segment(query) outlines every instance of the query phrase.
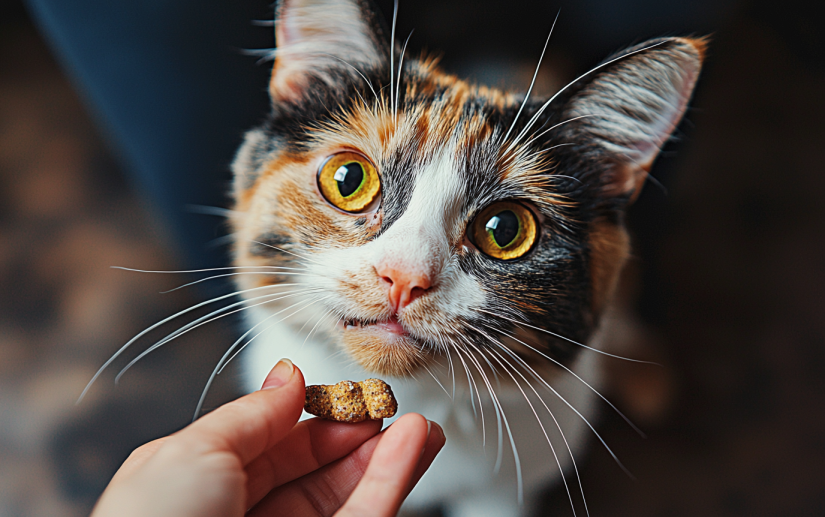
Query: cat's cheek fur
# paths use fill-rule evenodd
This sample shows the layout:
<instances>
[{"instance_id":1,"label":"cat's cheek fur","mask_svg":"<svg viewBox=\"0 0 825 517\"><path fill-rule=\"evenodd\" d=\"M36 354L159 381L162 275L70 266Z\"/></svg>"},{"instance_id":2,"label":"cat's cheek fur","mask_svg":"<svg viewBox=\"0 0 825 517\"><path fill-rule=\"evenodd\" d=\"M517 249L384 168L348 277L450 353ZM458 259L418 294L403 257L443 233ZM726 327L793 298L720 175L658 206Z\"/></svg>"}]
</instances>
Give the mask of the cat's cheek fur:
<instances>
[{"instance_id":1,"label":"cat's cheek fur","mask_svg":"<svg viewBox=\"0 0 825 517\"><path fill-rule=\"evenodd\" d=\"M363 248L346 248L344 249L335 249L320 253L313 257L313 262L307 265L310 276L307 283L313 287L322 289L327 295L326 305L335 309L337 313L350 318L357 318L361 320L384 320L390 318L392 311L388 301L386 290L380 284L376 272L367 262Z\"/></svg>"},{"instance_id":2,"label":"cat's cheek fur","mask_svg":"<svg viewBox=\"0 0 825 517\"><path fill-rule=\"evenodd\" d=\"M233 187L233 194L236 200L240 200L244 194L252 188L267 162L271 163L277 160L278 149L282 146L262 129L254 129L246 133L243 144L240 148L232 164L232 171L234 176Z\"/></svg>"}]
</instances>

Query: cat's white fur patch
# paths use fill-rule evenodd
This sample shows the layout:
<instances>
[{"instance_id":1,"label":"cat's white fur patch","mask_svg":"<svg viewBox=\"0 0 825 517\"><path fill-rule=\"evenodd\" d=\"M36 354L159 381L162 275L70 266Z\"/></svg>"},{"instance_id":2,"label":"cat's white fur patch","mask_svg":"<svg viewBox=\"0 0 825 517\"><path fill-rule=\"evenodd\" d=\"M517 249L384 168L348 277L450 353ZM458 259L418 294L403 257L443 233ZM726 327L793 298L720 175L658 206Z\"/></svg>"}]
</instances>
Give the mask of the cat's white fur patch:
<instances>
[{"instance_id":1,"label":"cat's white fur patch","mask_svg":"<svg viewBox=\"0 0 825 517\"><path fill-rule=\"evenodd\" d=\"M472 315L473 309L484 304L484 292L478 281L450 264L448 244L465 231L459 217L465 188L453 157L454 145L449 147L417 172L407 210L382 236L361 247L314 251L306 265L318 276L301 278L306 287L321 288L328 299L308 308L299 318L279 322L280 316L272 318L275 308L256 307L248 311L250 327L259 324L258 329L267 329L243 354L248 390L257 389L273 365L282 357L289 357L303 370L307 384L327 384L346 379L361 380L373 376L336 348L333 320L306 339L312 326L330 307L357 315L359 302L335 290L340 275L362 275L380 259L398 260L413 267L429 268L438 275L437 306L447 323L452 318ZM453 374L442 368L434 372L449 391L454 373L458 383L454 400L425 372L414 378L389 379L403 412L418 412L442 425L448 438L446 447L404 504L411 508L424 508L438 503L447 504L448 516L505 516L518 514L515 458L503 421L499 441L496 414L485 385L476 373L476 382L483 395L484 431L480 411L474 412L464 371L457 352L453 351ZM577 458L587 437L585 423L556 396L532 378L531 382L555 417L569 443L564 442L552 417L522 378L518 379L534 406L527 404L524 395L504 373L502 379L489 378L503 409L520 459L525 495L537 494L549 481L559 478L559 463L564 470L572 465L568 445ZM554 369L544 371L547 381L588 419L595 415L592 393L570 375L561 375ZM597 387L599 383L598 355L583 352L573 366L573 370ZM504 448L500 474L494 471L498 447ZM549 438L558 457L557 464L545 433Z\"/></svg>"}]
</instances>

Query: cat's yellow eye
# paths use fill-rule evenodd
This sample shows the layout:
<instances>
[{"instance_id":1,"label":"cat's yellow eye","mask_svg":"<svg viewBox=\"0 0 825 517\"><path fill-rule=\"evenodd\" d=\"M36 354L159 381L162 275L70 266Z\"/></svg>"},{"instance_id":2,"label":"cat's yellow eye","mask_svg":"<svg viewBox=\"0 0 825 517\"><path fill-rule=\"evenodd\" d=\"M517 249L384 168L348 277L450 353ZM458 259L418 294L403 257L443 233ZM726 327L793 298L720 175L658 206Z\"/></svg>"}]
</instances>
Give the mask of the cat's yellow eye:
<instances>
[{"instance_id":1,"label":"cat's yellow eye","mask_svg":"<svg viewBox=\"0 0 825 517\"><path fill-rule=\"evenodd\" d=\"M531 210L519 203L512 201L501 201L492 204L481 211L472 223L472 239L475 245L484 253L492 257L502 260L510 260L518 258L524 255L533 247L538 237L538 225L535 216Z\"/></svg>"},{"instance_id":2,"label":"cat's yellow eye","mask_svg":"<svg viewBox=\"0 0 825 517\"><path fill-rule=\"evenodd\" d=\"M369 208L379 196L381 189L380 179L374 166L364 155L351 151L345 151L331 155L321 166L318 173L318 186L325 199L334 206L346 212L355 213L362 212Z\"/></svg>"}]
</instances>

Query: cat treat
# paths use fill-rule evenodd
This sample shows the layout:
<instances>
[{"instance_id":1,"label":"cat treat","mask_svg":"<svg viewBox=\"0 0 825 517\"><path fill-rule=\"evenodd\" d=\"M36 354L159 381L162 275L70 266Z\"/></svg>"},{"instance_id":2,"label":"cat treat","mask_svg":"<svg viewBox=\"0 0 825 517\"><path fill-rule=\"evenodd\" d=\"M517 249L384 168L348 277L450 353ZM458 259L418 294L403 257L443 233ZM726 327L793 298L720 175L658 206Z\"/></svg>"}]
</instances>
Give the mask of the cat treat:
<instances>
[{"instance_id":1,"label":"cat treat","mask_svg":"<svg viewBox=\"0 0 825 517\"><path fill-rule=\"evenodd\" d=\"M370 419L376 419L389 418L395 415L397 410L397 402L389 385L379 379L368 379L362 382L342 381L334 385L312 385L306 386L306 395L304 409L309 413L325 419L354 423Z\"/></svg>"}]
</instances>

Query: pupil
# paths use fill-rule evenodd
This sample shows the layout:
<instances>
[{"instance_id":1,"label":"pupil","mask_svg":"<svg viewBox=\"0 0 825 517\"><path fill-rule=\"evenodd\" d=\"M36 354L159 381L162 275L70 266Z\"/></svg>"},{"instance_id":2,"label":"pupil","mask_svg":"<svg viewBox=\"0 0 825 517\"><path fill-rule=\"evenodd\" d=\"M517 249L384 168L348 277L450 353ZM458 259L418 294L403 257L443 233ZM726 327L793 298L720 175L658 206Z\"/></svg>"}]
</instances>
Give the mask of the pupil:
<instances>
[{"instance_id":1,"label":"pupil","mask_svg":"<svg viewBox=\"0 0 825 517\"><path fill-rule=\"evenodd\" d=\"M491 234L494 240L499 247L504 248L511 244L515 239L519 232L519 220L515 213L509 210L505 210L492 217L487 224L487 229Z\"/></svg>"},{"instance_id":2,"label":"pupil","mask_svg":"<svg viewBox=\"0 0 825 517\"><path fill-rule=\"evenodd\" d=\"M345 198L350 196L358 190L362 183L364 178L364 172L362 166L356 162L352 162L341 166L334 175L334 179L336 180L340 194Z\"/></svg>"}]
</instances>

